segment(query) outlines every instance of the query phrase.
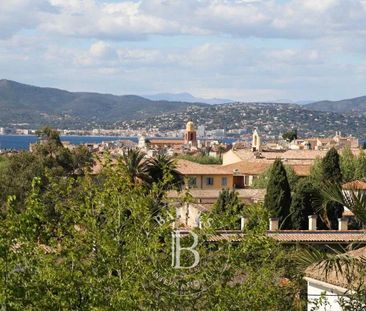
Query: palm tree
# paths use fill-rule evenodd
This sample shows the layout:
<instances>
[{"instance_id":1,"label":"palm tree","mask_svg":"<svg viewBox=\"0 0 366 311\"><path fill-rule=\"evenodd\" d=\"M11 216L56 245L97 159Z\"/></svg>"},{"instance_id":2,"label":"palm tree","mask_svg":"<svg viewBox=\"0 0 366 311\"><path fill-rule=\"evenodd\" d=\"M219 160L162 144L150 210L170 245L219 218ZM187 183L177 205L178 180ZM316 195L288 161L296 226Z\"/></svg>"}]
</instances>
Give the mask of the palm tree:
<instances>
[{"instance_id":1,"label":"palm tree","mask_svg":"<svg viewBox=\"0 0 366 311\"><path fill-rule=\"evenodd\" d=\"M225 151L226 151L226 147L224 145L220 144L217 148L217 151L220 159L222 159L222 156Z\"/></svg>"},{"instance_id":2,"label":"palm tree","mask_svg":"<svg viewBox=\"0 0 366 311\"><path fill-rule=\"evenodd\" d=\"M148 168L148 163L145 159L145 153L137 149L127 149L122 156L122 164L125 170L127 175L132 183L137 184L145 184L149 181Z\"/></svg>"},{"instance_id":3,"label":"palm tree","mask_svg":"<svg viewBox=\"0 0 366 311\"><path fill-rule=\"evenodd\" d=\"M170 156L158 154L155 158L150 159L147 164L147 171L149 178L150 185L161 182L164 190L167 190L175 188L180 188L183 184L183 177L177 169L176 163Z\"/></svg>"},{"instance_id":4,"label":"palm tree","mask_svg":"<svg viewBox=\"0 0 366 311\"><path fill-rule=\"evenodd\" d=\"M348 278L353 279L355 271L365 271L366 265L366 258L362 257L356 259L348 254L349 249L342 249L342 251L329 247L330 252L326 252L315 249L311 249L303 250L299 253L298 258L300 266L304 268L304 267L312 265L321 268L326 274L333 272L345 275ZM335 202L341 204L348 209L354 214L357 221L364 227L366 223L366 192L357 190L358 189L344 191L340 185L336 183L324 183L322 186L321 192L323 199L324 205L329 202ZM358 245L351 245L352 248Z\"/></svg>"},{"instance_id":5,"label":"palm tree","mask_svg":"<svg viewBox=\"0 0 366 311\"><path fill-rule=\"evenodd\" d=\"M342 187L338 184L329 183L325 183L322 188L321 192L325 202L336 202L342 205L350 210L354 214L356 219L364 226L366 223L366 192L355 189L351 190L343 191Z\"/></svg>"}]
</instances>

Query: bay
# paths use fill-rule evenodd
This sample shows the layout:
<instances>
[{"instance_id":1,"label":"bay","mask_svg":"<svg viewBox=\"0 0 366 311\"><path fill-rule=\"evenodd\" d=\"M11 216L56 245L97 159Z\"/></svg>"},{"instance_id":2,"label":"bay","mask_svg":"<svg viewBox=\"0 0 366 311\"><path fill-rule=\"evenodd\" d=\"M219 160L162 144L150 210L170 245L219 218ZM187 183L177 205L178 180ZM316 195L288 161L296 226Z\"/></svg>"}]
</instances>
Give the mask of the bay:
<instances>
[{"instance_id":1,"label":"bay","mask_svg":"<svg viewBox=\"0 0 366 311\"><path fill-rule=\"evenodd\" d=\"M29 144L34 143L38 140L38 137L33 135L0 135L0 150L29 150ZM70 135L68 136L61 136L61 140L65 142L65 141L69 142L73 144L96 143L100 143L104 141L126 140L130 140L136 142L139 140L135 137L131 137L125 138L127 137L107 136L76 136Z\"/></svg>"}]
</instances>

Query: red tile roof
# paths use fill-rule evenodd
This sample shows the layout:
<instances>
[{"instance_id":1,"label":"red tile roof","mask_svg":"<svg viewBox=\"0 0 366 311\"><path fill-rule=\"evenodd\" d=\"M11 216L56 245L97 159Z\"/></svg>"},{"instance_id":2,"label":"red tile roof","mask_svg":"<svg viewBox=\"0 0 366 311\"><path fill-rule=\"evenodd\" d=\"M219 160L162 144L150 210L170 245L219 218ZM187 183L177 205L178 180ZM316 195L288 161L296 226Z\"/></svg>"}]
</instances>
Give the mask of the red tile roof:
<instances>
[{"instance_id":1,"label":"red tile roof","mask_svg":"<svg viewBox=\"0 0 366 311\"><path fill-rule=\"evenodd\" d=\"M358 180L354 180L356 181L353 181L343 184L342 188L345 190L366 190L366 183L362 181Z\"/></svg>"}]
</instances>

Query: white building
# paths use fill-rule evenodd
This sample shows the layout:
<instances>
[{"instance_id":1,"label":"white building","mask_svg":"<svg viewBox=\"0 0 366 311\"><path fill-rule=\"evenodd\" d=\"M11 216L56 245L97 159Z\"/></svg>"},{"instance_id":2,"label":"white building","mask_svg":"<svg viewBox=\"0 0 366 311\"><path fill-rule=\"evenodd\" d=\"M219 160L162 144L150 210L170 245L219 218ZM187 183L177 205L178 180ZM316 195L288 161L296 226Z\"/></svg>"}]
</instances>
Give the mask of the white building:
<instances>
[{"instance_id":1,"label":"white building","mask_svg":"<svg viewBox=\"0 0 366 311\"><path fill-rule=\"evenodd\" d=\"M205 126L201 125L197 127L197 136L201 138L205 137Z\"/></svg>"},{"instance_id":2,"label":"white building","mask_svg":"<svg viewBox=\"0 0 366 311\"><path fill-rule=\"evenodd\" d=\"M334 268L326 272L322 264L309 266L305 272L306 275L305 280L307 281L308 311L314 310L321 311L339 311L346 310L344 304L350 301L350 295L354 294L356 289L362 286L364 289L365 277L365 273L363 269L355 268L347 269L342 265L342 272ZM364 258L366 255L366 247L361 248L347 253L350 257L357 258Z\"/></svg>"}]
</instances>

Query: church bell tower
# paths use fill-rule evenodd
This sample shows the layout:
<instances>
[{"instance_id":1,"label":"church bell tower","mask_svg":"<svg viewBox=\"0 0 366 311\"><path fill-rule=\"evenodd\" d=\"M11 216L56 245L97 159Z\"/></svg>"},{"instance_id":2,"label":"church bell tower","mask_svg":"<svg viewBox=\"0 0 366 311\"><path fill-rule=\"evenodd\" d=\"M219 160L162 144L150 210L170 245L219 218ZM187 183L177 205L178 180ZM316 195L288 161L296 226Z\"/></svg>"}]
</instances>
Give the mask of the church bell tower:
<instances>
[{"instance_id":1,"label":"church bell tower","mask_svg":"<svg viewBox=\"0 0 366 311\"><path fill-rule=\"evenodd\" d=\"M184 136L184 143L186 144L190 144L194 146L198 145L197 144L197 135L194 124L192 121L188 121L186 125L186 128Z\"/></svg>"}]
</instances>

